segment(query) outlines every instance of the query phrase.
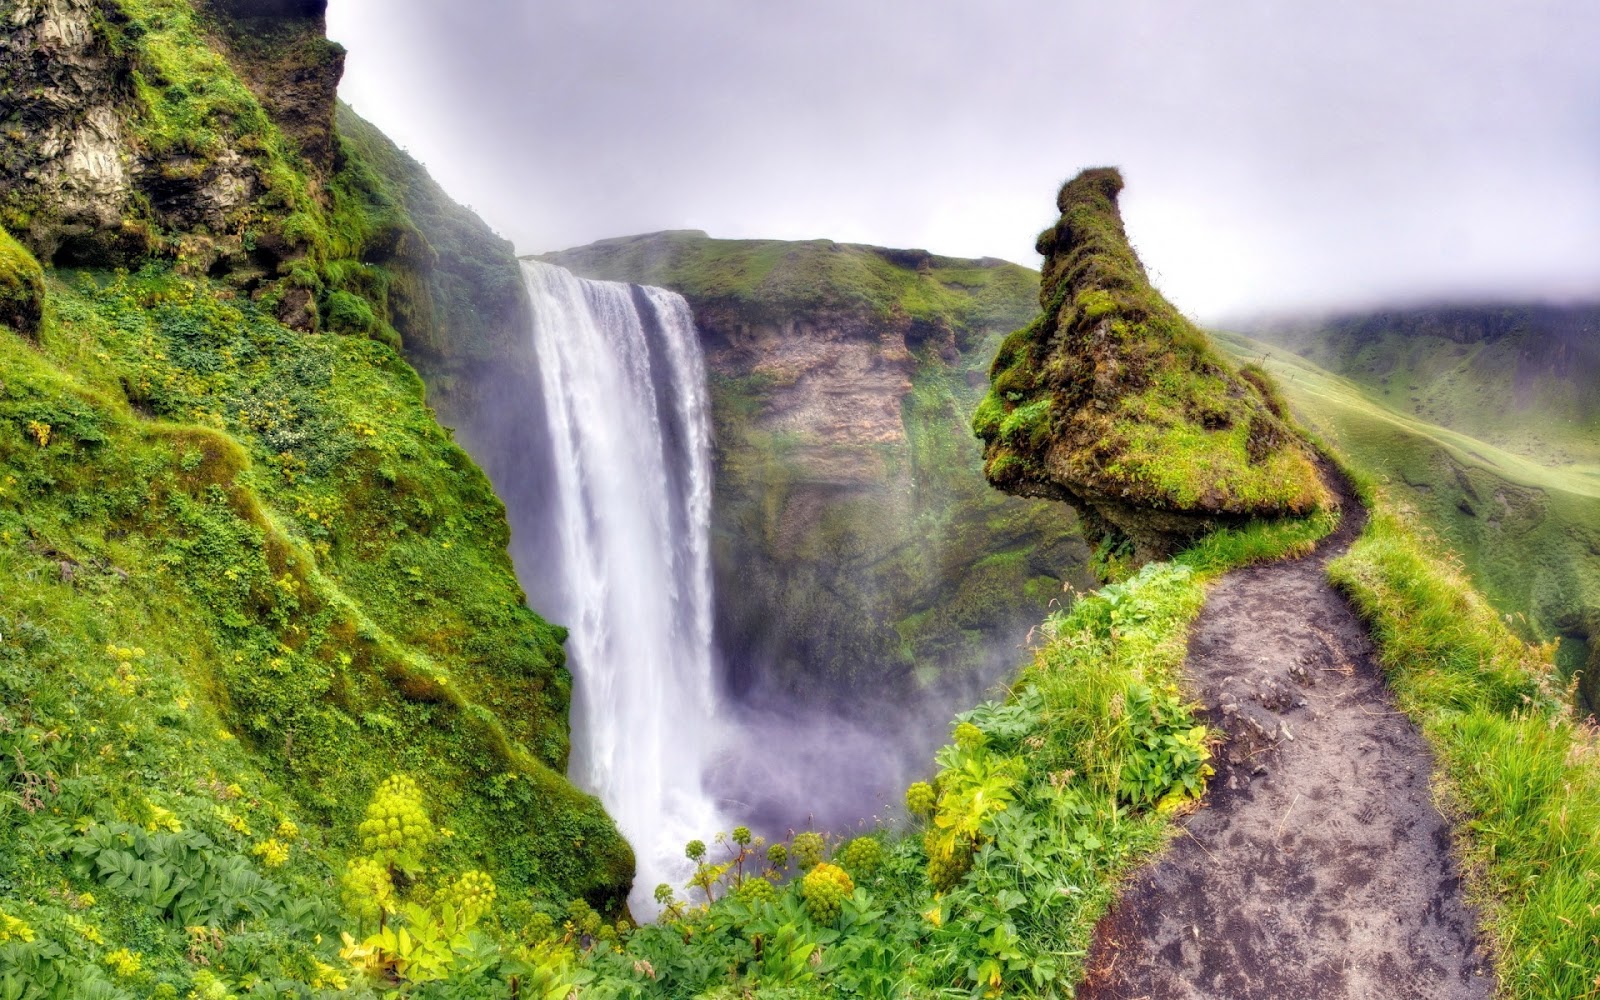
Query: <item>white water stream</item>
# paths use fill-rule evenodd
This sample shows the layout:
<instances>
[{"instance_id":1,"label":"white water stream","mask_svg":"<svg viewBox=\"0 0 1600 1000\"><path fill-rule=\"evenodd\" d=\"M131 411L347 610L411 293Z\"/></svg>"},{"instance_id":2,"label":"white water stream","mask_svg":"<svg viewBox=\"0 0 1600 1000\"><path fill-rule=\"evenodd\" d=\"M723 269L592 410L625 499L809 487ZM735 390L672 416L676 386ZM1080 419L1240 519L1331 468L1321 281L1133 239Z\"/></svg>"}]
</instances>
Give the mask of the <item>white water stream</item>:
<instances>
[{"instance_id":1,"label":"white water stream","mask_svg":"<svg viewBox=\"0 0 1600 1000\"><path fill-rule=\"evenodd\" d=\"M552 520L559 528L563 607L550 609L570 630L567 648L574 677L572 779L599 797L635 850L639 869L629 903L636 918L649 919L658 912L652 892L661 881L680 889L691 870L682 848L690 838L707 838L721 828L721 817L703 782L719 726L712 629L710 415L704 364L690 309L679 295L662 289L580 279L558 266L527 260L522 265L533 308L533 328L557 488Z\"/></svg>"}]
</instances>

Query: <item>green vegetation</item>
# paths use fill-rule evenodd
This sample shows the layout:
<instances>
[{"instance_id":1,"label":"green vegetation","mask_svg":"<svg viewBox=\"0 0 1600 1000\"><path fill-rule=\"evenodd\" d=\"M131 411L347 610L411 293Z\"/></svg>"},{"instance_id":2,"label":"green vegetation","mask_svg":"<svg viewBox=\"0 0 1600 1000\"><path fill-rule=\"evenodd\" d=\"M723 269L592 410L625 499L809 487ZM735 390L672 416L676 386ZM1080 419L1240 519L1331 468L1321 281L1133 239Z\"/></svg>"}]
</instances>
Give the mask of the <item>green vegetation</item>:
<instances>
[{"instance_id":1,"label":"green vegetation","mask_svg":"<svg viewBox=\"0 0 1600 1000\"><path fill-rule=\"evenodd\" d=\"M199 987L204 975L235 990L259 981L313 984L335 965L340 915L331 878L357 850L357 809L397 765L414 775L451 835L435 849L449 869L483 869L501 889L497 909L561 911L574 895L614 901L631 876L632 856L598 805L564 781L568 685L558 630L527 610L507 560L504 512L483 477L423 406L420 380L389 347L361 338L305 338L221 287L153 264L135 274L57 272L48 284L52 308L35 344L1 332L0 339L0 720L5 792L0 798L0 909L32 933L6 941L0 981L55 983L42 996L82 996L99 979L130 997ZM137 971L121 978L104 960L119 950L135 956Z\"/></svg>"},{"instance_id":2,"label":"green vegetation","mask_svg":"<svg viewBox=\"0 0 1600 1000\"><path fill-rule=\"evenodd\" d=\"M714 997L893 997L927 994L1055 996L1077 978L1093 926L1109 902L1118 879L1162 844L1171 820L1199 795L1209 774L1209 734L1176 692L1190 622L1204 602L1205 583L1233 567L1304 552L1335 525L1335 516L1324 514L1216 532L1171 562L1147 565L1128 581L1093 592L1046 621L1032 659L1004 701L986 703L957 718L952 743L937 752L938 777L907 789L910 824L837 841L810 830L767 846L745 828L685 847L697 867L684 896L664 885L655 894L666 909L659 924L636 928L608 924L581 903L558 925L539 917L498 936L464 937L447 980L465 996L506 996L534 985L541 996ZM397 908L399 923L431 927L437 918Z\"/></svg>"},{"instance_id":3,"label":"green vegetation","mask_svg":"<svg viewBox=\"0 0 1600 1000\"><path fill-rule=\"evenodd\" d=\"M407 357L426 376L431 401L451 418L468 411L476 394L494 395L483 383L508 370L517 378L531 377L531 358L527 347L528 311L522 275L510 243L496 236L475 214L451 200L419 163L399 149L378 130L341 103L337 110L338 129L345 155L365 165L377 179L373 182L416 228L392 247L390 319L401 337Z\"/></svg>"},{"instance_id":4,"label":"green vegetation","mask_svg":"<svg viewBox=\"0 0 1600 1000\"><path fill-rule=\"evenodd\" d=\"M1600 480L1593 466L1579 462L1557 463L1558 452L1517 453L1384 405L1369 387L1324 371L1311 363L1246 338L1220 334L1219 341L1239 357L1262 359L1307 424L1360 468L1383 478L1387 492L1410 509L1459 556L1478 589L1503 613L1513 616L1513 628L1526 640L1562 639L1557 655L1565 676L1584 673L1584 692L1591 706L1600 695L1600 611ZM1560 423L1516 414L1515 406L1495 386L1483 383L1468 393L1485 410L1506 411L1509 435L1526 419L1528 433L1556 433Z\"/></svg>"},{"instance_id":5,"label":"green vegetation","mask_svg":"<svg viewBox=\"0 0 1600 1000\"><path fill-rule=\"evenodd\" d=\"M735 310L748 322L790 322L798 315L860 314L876 322L907 320L949 331L1014 325L1018 303L1033 295L1038 276L1024 267L993 259L972 260L943 257L916 250L896 250L822 240L798 241L712 239L700 231L673 231L607 240L541 257L590 278L646 283L671 288L697 304Z\"/></svg>"},{"instance_id":6,"label":"green vegetation","mask_svg":"<svg viewBox=\"0 0 1600 1000\"><path fill-rule=\"evenodd\" d=\"M1039 251L1047 257L1039 299L1044 313L1002 342L991 369L991 389L974 416L973 429L985 443L986 473L992 485L1009 492L1067 500L1089 519L1094 535L1129 539L1142 558L1158 557L1227 517L1302 514L1328 502L1307 450L1258 383L1236 371L1151 285L1124 232L1116 201L1123 180L1112 168L1086 171L1063 187L1057 202L1062 218L1039 238Z\"/></svg>"},{"instance_id":7,"label":"green vegetation","mask_svg":"<svg viewBox=\"0 0 1600 1000\"><path fill-rule=\"evenodd\" d=\"M1383 491L1369 484L1365 491L1375 513L1365 533L1348 554L1330 566L1330 574L1370 623L1382 663L1401 708L1420 725L1439 759L1441 799L1454 820L1468 882L1494 944L1501 996L1513 998L1593 997L1600 978L1600 910L1595 907L1595 885L1600 876L1600 747L1593 729L1577 725L1554 681L1550 647L1527 647L1474 589L1460 567L1438 557L1438 543Z\"/></svg>"},{"instance_id":8,"label":"green vegetation","mask_svg":"<svg viewBox=\"0 0 1600 1000\"><path fill-rule=\"evenodd\" d=\"M0 227L0 325L12 327L17 333L32 335L41 321L44 297L43 275L38 261L4 229Z\"/></svg>"}]
</instances>

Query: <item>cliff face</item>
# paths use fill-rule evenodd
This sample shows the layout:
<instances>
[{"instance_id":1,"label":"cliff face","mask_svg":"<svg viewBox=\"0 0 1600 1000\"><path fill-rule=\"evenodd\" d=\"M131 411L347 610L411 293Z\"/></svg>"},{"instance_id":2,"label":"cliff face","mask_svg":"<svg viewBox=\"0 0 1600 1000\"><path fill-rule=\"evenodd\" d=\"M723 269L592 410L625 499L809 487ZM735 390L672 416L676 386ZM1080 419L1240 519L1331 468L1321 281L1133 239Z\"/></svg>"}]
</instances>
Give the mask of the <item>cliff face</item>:
<instances>
[{"instance_id":1,"label":"cliff face","mask_svg":"<svg viewBox=\"0 0 1600 1000\"><path fill-rule=\"evenodd\" d=\"M735 688L748 698L859 706L905 696L927 686L965 689L1009 665L1017 645L1064 582L1087 584L1085 548L1068 513L1046 504L1002 497L982 487L979 451L963 428L982 383L981 360L1030 307L1037 277L1016 265L833 243L713 240L700 233L676 232L606 241L547 257L583 276L661 285L684 294L694 309L712 378L717 476L713 518L719 637Z\"/></svg>"},{"instance_id":2,"label":"cliff face","mask_svg":"<svg viewBox=\"0 0 1600 1000\"><path fill-rule=\"evenodd\" d=\"M1205 336L1154 290L1127 240L1116 202L1123 180L1115 170L1095 168L1065 184L1057 199L1061 219L1041 234L1037 248L1046 257L1039 297L1042 314L1004 340L991 368L992 385L972 424L985 446L985 472L993 486L1014 494L1066 500L1085 518L1090 533L1113 549L1127 548L1137 560L1162 557L1188 538L1224 523L1307 512L1331 501L1318 479L1307 448L1299 438L1265 376L1257 369L1236 369L1211 347Z\"/></svg>"},{"instance_id":3,"label":"cliff face","mask_svg":"<svg viewBox=\"0 0 1600 1000\"><path fill-rule=\"evenodd\" d=\"M151 253L173 261L187 273L219 279L259 302L290 327L393 337L389 290L367 267L406 255L420 240L391 212L360 163L345 162L334 128L334 96L344 52L324 37L323 3L240 0L0 0L0 19L9 27L0 47L0 220L46 265L104 268L135 265Z\"/></svg>"},{"instance_id":4,"label":"cliff face","mask_svg":"<svg viewBox=\"0 0 1600 1000\"><path fill-rule=\"evenodd\" d=\"M0 911L30 928L0 964L0 993L26 982L58 982L57 996L128 996L272 981L305 995L319 968L336 968L341 930L360 931L336 888L348 860L367 851L356 829L372 791L393 772L410 774L440 835L427 860L447 873L479 868L499 886L499 906L559 915L574 895L614 909L632 880L633 855L597 802L565 781L569 692L560 629L530 611L511 567L507 518L487 479L425 405L423 383L399 347L447 381L521 335L525 310L510 249L355 117L335 129L339 51L322 37L320 3L162 0L1 0L0 82L0 565L0 785L30 788L26 808L0 810ZM111 870L165 871L175 895L153 903ZM186 925L221 927L203 979L186 952ZM143 957L140 976L111 989L102 955L124 947Z\"/></svg>"}]
</instances>

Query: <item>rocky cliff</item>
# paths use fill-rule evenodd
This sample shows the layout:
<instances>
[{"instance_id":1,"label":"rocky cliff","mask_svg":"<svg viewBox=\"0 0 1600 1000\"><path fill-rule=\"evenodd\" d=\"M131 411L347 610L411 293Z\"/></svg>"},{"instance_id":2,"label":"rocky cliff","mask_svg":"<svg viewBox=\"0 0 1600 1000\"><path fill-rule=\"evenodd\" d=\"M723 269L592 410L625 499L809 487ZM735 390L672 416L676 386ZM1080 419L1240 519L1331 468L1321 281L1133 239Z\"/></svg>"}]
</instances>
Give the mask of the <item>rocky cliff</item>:
<instances>
[{"instance_id":1,"label":"rocky cliff","mask_svg":"<svg viewBox=\"0 0 1600 1000\"><path fill-rule=\"evenodd\" d=\"M1041 234L1037 249L1046 257L1038 300L1042 313L1003 342L991 368L992 385L972 424L985 445L985 471L992 485L1009 493L1067 501L1081 513L1091 534L1110 550L1126 549L1138 561L1165 556L1184 540L1219 525L1251 518L1302 514L1330 502L1303 443L1262 371L1236 368L1212 347L1205 336L1152 288L1124 230L1117 204L1123 181L1114 169L1087 170L1063 186L1056 201L1061 218Z\"/></svg>"},{"instance_id":2,"label":"rocky cliff","mask_svg":"<svg viewBox=\"0 0 1600 1000\"><path fill-rule=\"evenodd\" d=\"M27 791L0 798L0 993L66 997L220 995L269 982L280 996L333 991L341 930L356 932L372 892L339 893L347 862L383 846L357 826L381 781L398 771L416 780L395 891L411 892L436 874L475 871L498 887L492 913L561 915L575 896L614 909L632 878L632 854L598 803L565 781L569 690L560 630L529 609L511 567L506 514L484 475L437 421L409 359L449 379L497 351L502 323L520 336L518 266L509 248L357 118L335 123L340 51L322 37L321 3L163 0L0 0L0 394L0 787ZM194 928L212 928L197 954Z\"/></svg>"},{"instance_id":3,"label":"rocky cliff","mask_svg":"<svg viewBox=\"0 0 1600 1000\"><path fill-rule=\"evenodd\" d=\"M736 690L747 698L857 705L903 696L925 686L977 684L1014 660L1014 648L1065 582L1085 584L1087 551L1069 514L1048 504L1001 497L983 487L980 454L964 427L982 384L981 361L1030 308L1038 278L1018 265L819 241L716 240L694 232L671 232L601 242L546 257L587 277L657 284L681 292L692 304L712 376L717 477L713 519L719 636Z\"/></svg>"}]
</instances>

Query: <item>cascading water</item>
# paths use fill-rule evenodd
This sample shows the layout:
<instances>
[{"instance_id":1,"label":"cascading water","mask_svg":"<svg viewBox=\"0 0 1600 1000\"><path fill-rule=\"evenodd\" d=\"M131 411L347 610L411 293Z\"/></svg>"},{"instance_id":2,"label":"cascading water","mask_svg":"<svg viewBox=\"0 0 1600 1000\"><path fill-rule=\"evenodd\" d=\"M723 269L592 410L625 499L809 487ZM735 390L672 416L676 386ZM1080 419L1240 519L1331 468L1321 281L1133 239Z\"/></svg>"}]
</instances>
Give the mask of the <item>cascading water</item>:
<instances>
[{"instance_id":1,"label":"cascading water","mask_svg":"<svg viewBox=\"0 0 1600 1000\"><path fill-rule=\"evenodd\" d=\"M539 365L554 478L564 606L548 609L569 626L568 652L574 676L572 778L599 796L635 850L639 869L629 903L637 918L658 912L651 893L661 881L681 886L688 873L683 844L721 828L716 804L704 787L704 775L716 745L717 719L709 532L712 486L708 397L703 360L690 309L681 296L663 289L581 279L557 266L529 260L522 265L533 308L532 336Z\"/></svg>"}]
</instances>

